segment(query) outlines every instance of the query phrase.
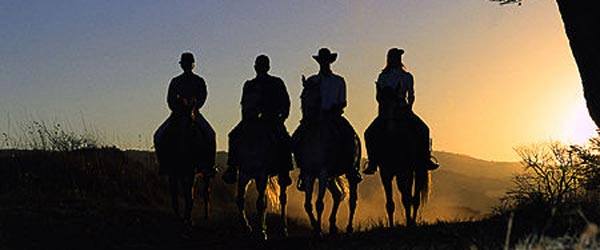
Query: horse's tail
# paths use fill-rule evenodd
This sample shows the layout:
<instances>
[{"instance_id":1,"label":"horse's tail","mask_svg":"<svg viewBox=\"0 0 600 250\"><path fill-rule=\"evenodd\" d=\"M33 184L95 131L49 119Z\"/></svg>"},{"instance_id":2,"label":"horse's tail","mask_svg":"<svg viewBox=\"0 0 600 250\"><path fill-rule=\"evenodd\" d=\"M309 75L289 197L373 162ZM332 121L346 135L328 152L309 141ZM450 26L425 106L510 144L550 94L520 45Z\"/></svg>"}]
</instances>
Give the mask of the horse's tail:
<instances>
[{"instance_id":1,"label":"horse's tail","mask_svg":"<svg viewBox=\"0 0 600 250\"><path fill-rule=\"evenodd\" d=\"M419 194L420 202L423 206L424 205L426 204L429 198L431 191L431 175L430 171L426 171L425 174L416 174L415 184L415 188L421 190L416 190Z\"/></svg>"},{"instance_id":2,"label":"horse's tail","mask_svg":"<svg viewBox=\"0 0 600 250\"><path fill-rule=\"evenodd\" d=\"M280 208L280 202L279 198L280 194L280 187L275 176L268 178L266 192L265 191L265 196L267 200L268 208L269 206L271 210L275 212L279 212Z\"/></svg>"}]
</instances>

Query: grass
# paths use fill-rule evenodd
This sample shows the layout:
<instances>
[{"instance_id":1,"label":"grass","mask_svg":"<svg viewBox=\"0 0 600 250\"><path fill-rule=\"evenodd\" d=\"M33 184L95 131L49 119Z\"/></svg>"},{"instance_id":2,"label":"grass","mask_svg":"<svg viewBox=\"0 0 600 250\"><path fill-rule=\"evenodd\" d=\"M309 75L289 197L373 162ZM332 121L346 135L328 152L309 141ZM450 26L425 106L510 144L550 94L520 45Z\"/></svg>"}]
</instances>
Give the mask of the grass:
<instances>
[{"instance_id":1,"label":"grass","mask_svg":"<svg viewBox=\"0 0 600 250\"><path fill-rule=\"evenodd\" d=\"M356 233L349 235L328 236L321 240L314 239L304 221L289 219L290 238L284 239L277 236L278 217L270 215L268 219L271 239L265 246L253 241L240 228L233 200L234 194L233 187L223 184L218 175L213 184L212 213L209 221L204 221L196 213L197 223L189 240L181 236L181 227L171 214L165 180L156 175L156 164L152 152L124 151L114 148L76 150L67 152L21 150L1 151L0 158L0 245L13 249L185 249L196 248L219 249L242 249L267 247L274 249L503 249L507 227L507 216L500 214L481 220L441 221L412 228L401 226L386 228L383 219L358 224ZM569 246L555 249L572 249L579 244L581 232L587 224L579 215L561 216L542 213L537 217L530 216L536 211L516 212L511 239L511 249L544 249L537 246ZM589 243L581 247L594 246L595 236L586 238ZM552 216L556 217L551 223L538 221ZM219 161L224 160L223 154L219 154ZM595 222L596 216L589 216L591 220Z\"/></svg>"},{"instance_id":2,"label":"grass","mask_svg":"<svg viewBox=\"0 0 600 250\"><path fill-rule=\"evenodd\" d=\"M158 176L156 160L152 152L126 151L100 144L98 137L79 135L73 131L61 131L59 126L40 122L32 124L33 132L22 134L33 138L9 139L8 145L18 148L0 150L0 249L189 249L193 248L216 249L449 249L504 249L510 212L514 214L510 239L510 249L597 249L598 228L594 222L600 220L600 207L594 199L560 211L534 205L510 211L502 211L480 220L440 221L411 228L400 226L388 228L384 220L372 220L358 223L356 233L327 236L323 239L314 239L304 220L288 218L290 238L285 239L278 236L279 218L271 213L267 218L270 240L264 244L253 241L241 230L234 201L234 187L223 183L219 175L213 180L211 197L212 213L208 222L201 219L200 208L193 217L197 219L190 238L181 237L182 227L171 213L166 181ZM226 154L220 152L217 157L218 164L224 164ZM254 206L248 206L251 215Z\"/></svg>"}]
</instances>

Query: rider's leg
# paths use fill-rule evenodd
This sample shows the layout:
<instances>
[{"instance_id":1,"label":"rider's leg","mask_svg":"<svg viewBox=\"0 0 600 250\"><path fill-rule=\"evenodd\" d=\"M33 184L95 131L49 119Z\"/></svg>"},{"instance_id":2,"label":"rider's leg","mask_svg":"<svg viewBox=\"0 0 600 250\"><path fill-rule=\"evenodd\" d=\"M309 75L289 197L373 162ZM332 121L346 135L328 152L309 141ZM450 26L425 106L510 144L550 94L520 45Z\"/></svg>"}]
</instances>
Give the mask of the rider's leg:
<instances>
[{"instance_id":1,"label":"rider's leg","mask_svg":"<svg viewBox=\"0 0 600 250\"><path fill-rule=\"evenodd\" d=\"M413 113L411 117L412 118L418 132L419 137L418 140L419 160L420 158L419 164L423 164L422 166L428 169L436 169L440 165L433 161L431 155L432 154L430 144L430 131L428 126L420 117Z\"/></svg>"},{"instance_id":2,"label":"rider's leg","mask_svg":"<svg viewBox=\"0 0 600 250\"><path fill-rule=\"evenodd\" d=\"M204 175L214 176L216 173L215 159L216 155L216 133L210 123L205 119L203 115L197 112L196 117L196 121L199 126L201 131L205 138L207 145L207 150L206 155L203 155L202 167L202 171Z\"/></svg>"},{"instance_id":3,"label":"rider's leg","mask_svg":"<svg viewBox=\"0 0 600 250\"><path fill-rule=\"evenodd\" d=\"M377 171L378 165L378 159L376 153L376 148L377 144L376 140L378 139L377 134L377 125L379 120L378 118L371 123L364 133L365 143L368 159L368 164L367 168L362 173L369 175L373 174Z\"/></svg>"},{"instance_id":4,"label":"rider's leg","mask_svg":"<svg viewBox=\"0 0 600 250\"><path fill-rule=\"evenodd\" d=\"M238 176L239 165L240 163L238 157L239 153L238 152L238 147L239 141L241 134L241 129L242 123L240 122L229 134L229 143L228 158L227 163L228 167L226 171L225 171L223 175L223 179L225 183L231 184L235 182Z\"/></svg>"},{"instance_id":5,"label":"rider's leg","mask_svg":"<svg viewBox=\"0 0 600 250\"><path fill-rule=\"evenodd\" d=\"M303 192L306 191L306 185L307 185L304 181L304 174L302 169L303 165L300 159L304 159L300 145L301 143L301 138L303 135L304 125L301 123L299 127L294 131L291 137L291 143L290 147L294 153L294 157L296 161L296 166L300 171L297 182L297 186L296 186L298 190Z\"/></svg>"},{"instance_id":6,"label":"rider's leg","mask_svg":"<svg viewBox=\"0 0 600 250\"><path fill-rule=\"evenodd\" d=\"M355 152L357 151L356 147L360 147L359 142L358 136L351 125L348 120L341 116L338 120L339 122L340 136L339 140L342 146L341 149L341 159L343 159L341 162L344 172L349 180L358 182L362 181L362 177L360 173L360 164L355 164Z\"/></svg>"},{"instance_id":7,"label":"rider's leg","mask_svg":"<svg viewBox=\"0 0 600 250\"><path fill-rule=\"evenodd\" d=\"M275 150L281 158L280 167L278 177L278 184L286 187L292 184L292 180L288 172L293 170L292 156L291 151L291 139L285 128L284 124L280 124L277 129L279 130L278 135L280 138L279 142L280 142Z\"/></svg>"}]
</instances>

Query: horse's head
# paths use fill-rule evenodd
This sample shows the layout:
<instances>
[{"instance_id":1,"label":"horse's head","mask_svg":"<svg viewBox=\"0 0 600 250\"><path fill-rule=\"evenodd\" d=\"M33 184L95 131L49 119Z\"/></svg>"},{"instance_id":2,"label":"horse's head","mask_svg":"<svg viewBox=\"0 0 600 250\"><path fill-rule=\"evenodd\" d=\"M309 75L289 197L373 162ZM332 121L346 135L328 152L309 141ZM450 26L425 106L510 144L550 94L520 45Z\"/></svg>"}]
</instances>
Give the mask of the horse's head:
<instances>
[{"instance_id":1,"label":"horse's head","mask_svg":"<svg viewBox=\"0 0 600 250\"><path fill-rule=\"evenodd\" d=\"M197 111L198 100L194 97L190 97L179 95L175 96L179 102L186 112L190 117L192 121L195 120L195 111Z\"/></svg>"},{"instance_id":2,"label":"horse's head","mask_svg":"<svg viewBox=\"0 0 600 250\"><path fill-rule=\"evenodd\" d=\"M301 104L303 119L307 121L312 121L318 119L320 112L321 100L321 96L319 82L315 81L305 81L303 85L303 89L301 97Z\"/></svg>"}]
</instances>

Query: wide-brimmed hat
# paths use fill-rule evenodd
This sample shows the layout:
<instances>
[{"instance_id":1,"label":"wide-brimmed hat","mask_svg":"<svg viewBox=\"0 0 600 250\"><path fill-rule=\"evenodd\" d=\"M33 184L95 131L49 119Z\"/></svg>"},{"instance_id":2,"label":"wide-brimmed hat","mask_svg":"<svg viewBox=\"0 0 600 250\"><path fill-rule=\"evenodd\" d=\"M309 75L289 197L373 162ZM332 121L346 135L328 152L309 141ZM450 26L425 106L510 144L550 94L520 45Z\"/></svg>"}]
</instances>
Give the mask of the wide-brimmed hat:
<instances>
[{"instance_id":1,"label":"wide-brimmed hat","mask_svg":"<svg viewBox=\"0 0 600 250\"><path fill-rule=\"evenodd\" d=\"M328 49L326 48L322 48L320 49L319 49L318 53L319 54L311 56L318 62L321 63L321 62L332 63L337 59L337 53L330 53L332 52Z\"/></svg>"},{"instance_id":2,"label":"wide-brimmed hat","mask_svg":"<svg viewBox=\"0 0 600 250\"><path fill-rule=\"evenodd\" d=\"M184 52L183 54L182 52L179 63L181 64L186 63L193 63L195 62L194 55L190 52Z\"/></svg>"}]
</instances>

